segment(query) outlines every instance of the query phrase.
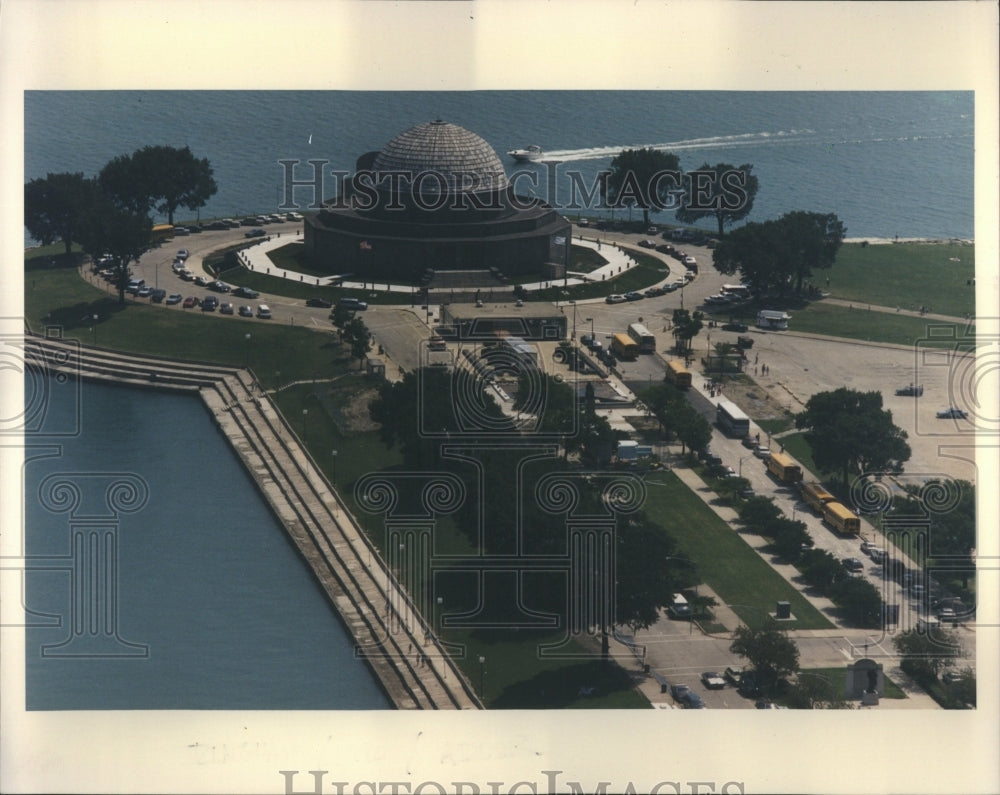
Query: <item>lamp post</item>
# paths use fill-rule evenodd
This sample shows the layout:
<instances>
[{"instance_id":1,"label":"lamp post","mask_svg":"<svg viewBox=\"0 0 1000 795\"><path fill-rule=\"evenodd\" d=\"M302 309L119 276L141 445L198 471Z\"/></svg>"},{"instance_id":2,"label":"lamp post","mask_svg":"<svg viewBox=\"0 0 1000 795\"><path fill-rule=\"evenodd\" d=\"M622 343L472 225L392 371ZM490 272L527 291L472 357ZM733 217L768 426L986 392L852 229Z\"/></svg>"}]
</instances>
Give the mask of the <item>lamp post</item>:
<instances>
[{"instance_id":1,"label":"lamp post","mask_svg":"<svg viewBox=\"0 0 1000 795\"><path fill-rule=\"evenodd\" d=\"M338 451L333 449L331 452L333 468L332 472L333 476L333 483L336 487L337 480L336 465L337 461Z\"/></svg>"},{"instance_id":2,"label":"lamp post","mask_svg":"<svg viewBox=\"0 0 1000 795\"><path fill-rule=\"evenodd\" d=\"M748 456L744 456L739 459L738 469L738 473L739 477L742 477L742 464L746 457Z\"/></svg>"},{"instance_id":3,"label":"lamp post","mask_svg":"<svg viewBox=\"0 0 1000 795\"><path fill-rule=\"evenodd\" d=\"M484 699L484 684L485 670L486 656L479 656L478 661L480 665L480 697Z\"/></svg>"},{"instance_id":4,"label":"lamp post","mask_svg":"<svg viewBox=\"0 0 1000 795\"><path fill-rule=\"evenodd\" d=\"M245 368L248 368L249 352L251 334L246 332L245 337L246 342L245 347Z\"/></svg>"},{"instance_id":5,"label":"lamp post","mask_svg":"<svg viewBox=\"0 0 1000 795\"><path fill-rule=\"evenodd\" d=\"M593 317L585 318L585 321L590 322L591 326L591 340L593 344L595 338L594 321Z\"/></svg>"},{"instance_id":6,"label":"lamp post","mask_svg":"<svg viewBox=\"0 0 1000 795\"><path fill-rule=\"evenodd\" d=\"M99 317L96 313L92 316L93 326L92 324L93 338L93 344L96 348L96 329Z\"/></svg>"},{"instance_id":7,"label":"lamp post","mask_svg":"<svg viewBox=\"0 0 1000 795\"><path fill-rule=\"evenodd\" d=\"M571 337L572 340L575 340L576 336L577 312L576 300L571 300L569 303L573 305L573 329Z\"/></svg>"},{"instance_id":8,"label":"lamp post","mask_svg":"<svg viewBox=\"0 0 1000 795\"><path fill-rule=\"evenodd\" d=\"M307 424L308 408L302 409L303 421L303 442L307 445Z\"/></svg>"}]
</instances>

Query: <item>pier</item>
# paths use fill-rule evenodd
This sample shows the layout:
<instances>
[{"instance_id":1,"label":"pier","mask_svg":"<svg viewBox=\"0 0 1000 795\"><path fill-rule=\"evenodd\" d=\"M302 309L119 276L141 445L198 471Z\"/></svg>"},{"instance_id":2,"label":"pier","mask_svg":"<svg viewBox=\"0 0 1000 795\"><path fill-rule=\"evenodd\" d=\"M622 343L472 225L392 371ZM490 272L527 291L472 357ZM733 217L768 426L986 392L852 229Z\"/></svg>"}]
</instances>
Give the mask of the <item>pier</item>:
<instances>
[{"instance_id":1,"label":"pier","mask_svg":"<svg viewBox=\"0 0 1000 795\"><path fill-rule=\"evenodd\" d=\"M444 650L412 600L291 429L248 370L181 360L154 358L83 346L57 338L25 335L25 361L43 369L43 373L58 372L88 380L199 395L323 589L354 641L355 655L364 659L397 709L483 709L474 689Z\"/></svg>"}]
</instances>

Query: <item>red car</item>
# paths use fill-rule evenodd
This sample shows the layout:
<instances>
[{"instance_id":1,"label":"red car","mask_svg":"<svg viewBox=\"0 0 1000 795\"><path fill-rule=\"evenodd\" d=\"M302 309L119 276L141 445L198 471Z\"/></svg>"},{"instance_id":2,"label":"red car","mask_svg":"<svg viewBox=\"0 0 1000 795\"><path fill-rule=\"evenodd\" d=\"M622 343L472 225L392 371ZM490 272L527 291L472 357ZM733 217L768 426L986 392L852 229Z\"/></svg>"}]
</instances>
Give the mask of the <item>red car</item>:
<instances>
[{"instance_id":1,"label":"red car","mask_svg":"<svg viewBox=\"0 0 1000 795\"><path fill-rule=\"evenodd\" d=\"M199 298L191 296L185 299L182 304L183 308L191 308L199 306Z\"/></svg>"}]
</instances>

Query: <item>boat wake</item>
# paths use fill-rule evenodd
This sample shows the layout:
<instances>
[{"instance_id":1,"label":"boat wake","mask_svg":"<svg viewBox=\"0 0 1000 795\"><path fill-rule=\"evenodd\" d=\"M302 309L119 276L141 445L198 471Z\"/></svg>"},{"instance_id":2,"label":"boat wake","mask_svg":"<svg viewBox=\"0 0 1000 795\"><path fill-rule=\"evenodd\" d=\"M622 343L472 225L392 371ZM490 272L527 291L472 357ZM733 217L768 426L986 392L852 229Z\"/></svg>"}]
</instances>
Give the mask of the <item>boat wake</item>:
<instances>
[{"instance_id":1,"label":"boat wake","mask_svg":"<svg viewBox=\"0 0 1000 795\"><path fill-rule=\"evenodd\" d=\"M688 139L661 143L633 144L546 151L541 161L556 161L565 162L602 159L617 156L624 149L651 148L668 151L699 150L717 150L772 143L789 143L809 141L816 134L813 129L762 132Z\"/></svg>"}]
</instances>

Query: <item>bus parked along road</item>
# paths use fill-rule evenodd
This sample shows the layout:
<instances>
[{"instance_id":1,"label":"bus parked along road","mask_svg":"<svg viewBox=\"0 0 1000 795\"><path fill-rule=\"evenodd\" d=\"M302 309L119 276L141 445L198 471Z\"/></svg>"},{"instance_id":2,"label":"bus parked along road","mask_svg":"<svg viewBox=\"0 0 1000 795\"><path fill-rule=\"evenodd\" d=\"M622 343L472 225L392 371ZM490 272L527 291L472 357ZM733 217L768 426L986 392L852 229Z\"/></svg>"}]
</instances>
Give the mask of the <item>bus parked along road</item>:
<instances>
[{"instance_id":1,"label":"bus parked along road","mask_svg":"<svg viewBox=\"0 0 1000 795\"><path fill-rule=\"evenodd\" d=\"M655 353L656 349L656 342L655 337L644 325L637 323L633 323L628 326L628 334L638 345L638 351L640 354L651 353Z\"/></svg>"},{"instance_id":2,"label":"bus parked along road","mask_svg":"<svg viewBox=\"0 0 1000 795\"><path fill-rule=\"evenodd\" d=\"M789 455L784 453L776 453L772 452L766 463L768 471L781 483L796 483L802 480L802 471L799 465L795 463Z\"/></svg>"},{"instance_id":3,"label":"bus parked along road","mask_svg":"<svg viewBox=\"0 0 1000 795\"><path fill-rule=\"evenodd\" d=\"M835 501L834 495L828 492L820 483L814 481L801 484L800 489L803 500L817 513L822 514L824 506L828 503Z\"/></svg>"},{"instance_id":4,"label":"bus parked along road","mask_svg":"<svg viewBox=\"0 0 1000 795\"><path fill-rule=\"evenodd\" d=\"M611 349L615 356L622 360L630 360L635 359L639 352L639 344L627 334L617 333L612 338Z\"/></svg>"},{"instance_id":5,"label":"bus parked along road","mask_svg":"<svg viewBox=\"0 0 1000 795\"><path fill-rule=\"evenodd\" d=\"M860 535L860 520L855 514L839 502L828 502L823 507L823 520L835 530L841 533L856 535Z\"/></svg>"},{"instance_id":6,"label":"bus parked along road","mask_svg":"<svg viewBox=\"0 0 1000 795\"><path fill-rule=\"evenodd\" d=\"M717 404L716 424L727 436L739 438L743 438L749 434L750 426L750 419L740 408L730 401L723 399Z\"/></svg>"},{"instance_id":7,"label":"bus parked along road","mask_svg":"<svg viewBox=\"0 0 1000 795\"><path fill-rule=\"evenodd\" d=\"M691 374L680 360L673 360L666 363L666 368L665 379L681 389L691 388L692 380Z\"/></svg>"}]
</instances>

